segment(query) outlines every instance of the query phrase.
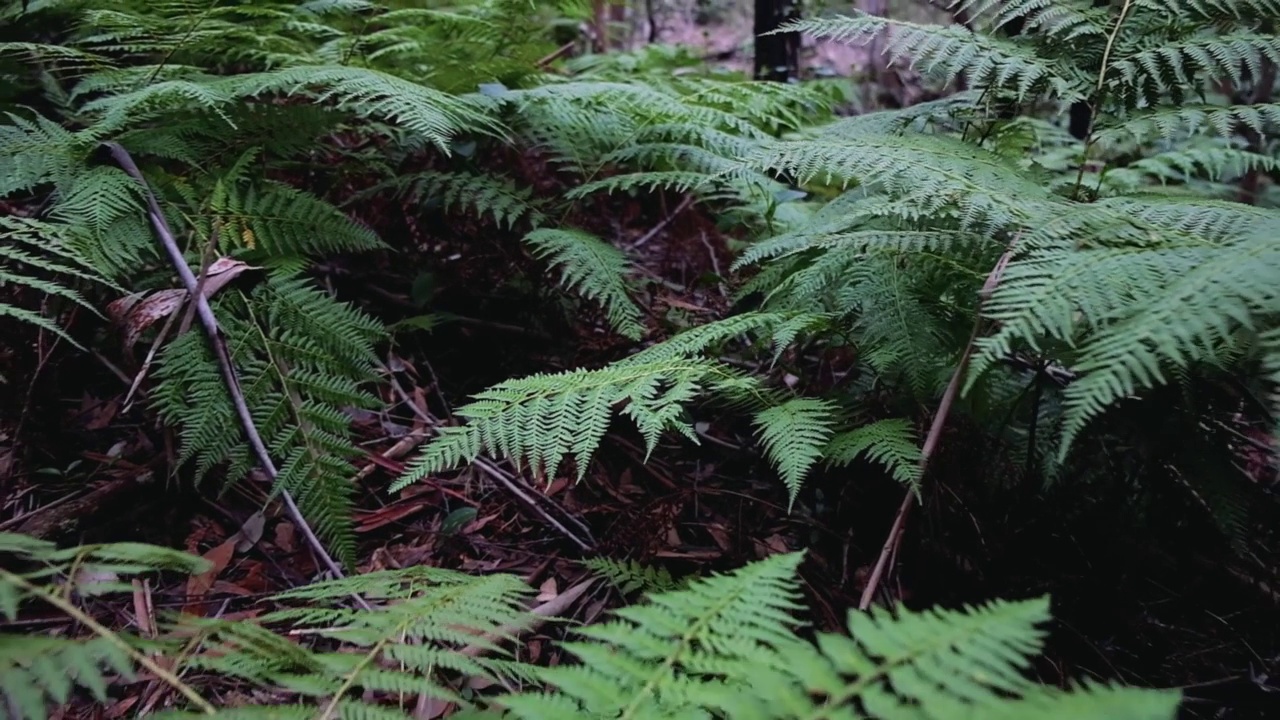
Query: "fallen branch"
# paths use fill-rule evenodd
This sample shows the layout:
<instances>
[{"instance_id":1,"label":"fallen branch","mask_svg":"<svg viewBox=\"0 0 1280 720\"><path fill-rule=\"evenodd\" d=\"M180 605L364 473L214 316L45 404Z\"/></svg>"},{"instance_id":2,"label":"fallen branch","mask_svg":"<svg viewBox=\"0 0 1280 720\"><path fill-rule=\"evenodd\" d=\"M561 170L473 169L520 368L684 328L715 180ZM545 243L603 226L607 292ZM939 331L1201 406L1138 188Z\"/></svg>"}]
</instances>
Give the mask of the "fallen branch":
<instances>
[{"instance_id":1,"label":"fallen branch","mask_svg":"<svg viewBox=\"0 0 1280 720\"><path fill-rule=\"evenodd\" d=\"M940 402L923 445L919 462L920 477L923 478L930 458L936 449L968 366L977 339L984 325L981 313L983 306L997 285L1011 259L1014 246L1019 238L1015 237L988 276L979 294L979 299L974 326L963 353ZM905 527L906 520L915 504L917 489L908 489L860 598L859 610L867 610L871 604L890 563L890 557L896 555Z\"/></svg>"},{"instance_id":2,"label":"fallen branch","mask_svg":"<svg viewBox=\"0 0 1280 720\"><path fill-rule=\"evenodd\" d=\"M278 471L258 431L242 390L223 335L206 297L199 289L199 283L187 263L166 220L154 194L129 153L119 143L109 142L104 144L118 164L132 177L142 185L147 202L149 219L184 286L189 294L197 315L214 351L215 357L245 435L260 467L273 484L278 484ZM308 524L287 488L280 487L281 496L289 515L319 559L336 578L344 577L343 571ZM357 596L353 596L364 609L371 609L367 602Z\"/></svg>"}]
</instances>

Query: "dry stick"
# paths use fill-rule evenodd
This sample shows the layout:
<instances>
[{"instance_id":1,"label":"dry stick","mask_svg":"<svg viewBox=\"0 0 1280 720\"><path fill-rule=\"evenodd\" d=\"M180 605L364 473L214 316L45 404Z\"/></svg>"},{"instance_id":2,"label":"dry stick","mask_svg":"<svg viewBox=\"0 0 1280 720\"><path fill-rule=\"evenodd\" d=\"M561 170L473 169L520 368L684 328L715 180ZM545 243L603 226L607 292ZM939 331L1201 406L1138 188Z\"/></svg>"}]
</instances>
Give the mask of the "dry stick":
<instances>
[{"instance_id":1,"label":"dry stick","mask_svg":"<svg viewBox=\"0 0 1280 720\"><path fill-rule=\"evenodd\" d=\"M694 197L690 195L685 198L672 212L644 235L629 246L627 250L634 250L646 244L658 235L669 225L686 209L693 203Z\"/></svg>"},{"instance_id":2,"label":"dry stick","mask_svg":"<svg viewBox=\"0 0 1280 720\"><path fill-rule=\"evenodd\" d=\"M278 484L278 472L257 429L241 388L223 336L207 299L197 289L197 281L177 244L154 194L129 153L119 143L109 142L104 144L118 164L143 187L147 202L149 219L173 265L189 294L215 354L223 378L250 446L261 468L273 484ZM337 579L345 576L342 570L306 521L287 488L281 487L280 492L288 513L320 560ZM364 609L372 609L361 597L353 596Z\"/></svg>"},{"instance_id":3,"label":"dry stick","mask_svg":"<svg viewBox=\"0 0 1280 720\"><path fill-rule=\"evenodd\" d=\"M922 448L919 464L921 478L923 478L930 458L937 446L972 355L974 345L984 323L981 314L982 307L996 287L1010 260L1018 237L1015 236L987 278L979 294L979 301L974 326L959 363L953 374L941 400ZM859 601L859 610L865 610L869 608L889 564L890 557L896 553L905 529L905 522L915 502L916 492L909 488L898 510L891 528Z\"/></svg>"}]
</instances>

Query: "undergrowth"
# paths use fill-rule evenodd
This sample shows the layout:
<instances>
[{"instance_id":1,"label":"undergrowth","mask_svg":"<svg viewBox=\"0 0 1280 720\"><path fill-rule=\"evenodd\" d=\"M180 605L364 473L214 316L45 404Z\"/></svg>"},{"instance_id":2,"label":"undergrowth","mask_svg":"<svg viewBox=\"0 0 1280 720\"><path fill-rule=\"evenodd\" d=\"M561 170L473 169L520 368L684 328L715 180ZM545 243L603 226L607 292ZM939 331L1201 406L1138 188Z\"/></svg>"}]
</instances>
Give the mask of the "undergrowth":
<instances>
[{"instance_id":1,"label":"undergrowth","mask_svg":"<svg viewBox=\"0 0 1280 720\"><path fill-rule=\"evenodd\" d=\"M578 661L547 668L522 662L506 645L534 617L521 608L529 589L519 578L503 575L475 576L425 567L365 574L357 578L323 582L274 595L272 610L247 623L169 616L155 639L113 632L88 618L68 597L130 592L129 578L155 568L200 571L202 560L148 545L85 546L68 551L21 536L0 534L0 551L16 562L40 567L31 573L0 569L0 610L12 620L26 601L44 601L85 622L92 634L86 637L0 636L0 689L18 720L44 720L46 701L65 703L77 688L106 703L113 674L136 683L135 667L144 666L178 699L164 717L220 716L230 718L409 717L421 697L458 706L457 718L645 718L1002 717L1032 719L1105 716L1117 720L1173 718L1178 693L1086 684L1068 692L1029 681L1023 671L1040 647L1049 616L1047 599L992 603L959 611L849 613L848 634L820 633L813 639L802 639L797 574L801 553L777 555L733 571L651 594L644 602L618 610L610 620L575 630L563 648ZM253 688L250 700L217 711L208 699L221 683ZM359 592L373 604L370 610L347 610L342 601ZM509 688L506 692L463 692L484 685ZM295 643L275 634L283 627L300 639ZM520 682L547 689L515 690ZM158 654L174 662L155 663Z\"/></svg>"},{"instance_id":2,"label":"undergrowth","mask_svg":"<svg viewBox=\"0 0 1280 720\"><path fill-rule=\"evenodd\" d=\"M1209 5L1178 0L962 3L969 25L927 26L865 15L808 19L788 29L853 42L885 33L887 54L963 91L920 106L834 119L832 95L814 86L758 83L717 71L675 72L657 52L557 62L550 19L585 17L583 3L493 0L450 7L323 1L213 4L52 0L0 3L1 199L21 211L0 223L0 282L22 288L0 313L86 343L53 321L64 304L85 307L119 287L135 302L173 288L172 268L152 235L145 190L101 152L112 141L135 156L191 265L202 274L228 256L247 268L211 298L252 413L287 489L334 555L354 568L352 413L379 406L379 350L389 330L362 307L324 290L311 272L320 259L397 250L346 211L358 204L444 207L515 239L601 326L635 344L632 355L611 364L509 379L473 397L392 486L393 491L494 455L549 482L561 474L582 478L617 414L627 416L653 453L667 435L698 441L693 415L707 403L746 417L795 505L816 471L869 461L917 494L925 484L921 440L949 382L963 370L955 416L992 448L993 483L1112 482L1116 467L1091 465L1079 451L1108 443L1118 414L1169 383L1216 399L1206 406L1149 406L1170 436L1204 438L1204 426L1274 429L1280 367L1279 220L1273 191L1238 198L1239 187L1277 169L1265 138L1280 114L1263 83L1278 60L1274 5L1254 0ZM377 717L353 691L462 698L429 681L427 668L556 687L498 700L515 717L850 717L856 708L876 717L1053 717L1105 706L1109 717L1169 717L1176 697L1094 688L1064 694L1029 684L1015 672L1036 649L1045 602L999 603L964 613L850 615L850 637L820 635L815 644L794 635L796 556L779 556L726 576L655 595L565 647L585 663L553 670L483 659L460 647L514 619L522 588L503 578L469 579L436 571L338 580L276 598L304 605L262 619L325 627L336 647L288 648L274 634L212 622L199 627L201 669L290 691L300 704L273 714ZM629 254L599 228L571 226L576 210L603 197L691 197L745 241L729 275L738 312L669 338L657 331ZM182 437L178 459L194 477L238 483L254 468L214 354L197 331L147 335L162 346L148 388L150 408ZM1238 548L1258 493L1234 466L1184 464L1173 458L1159 467L1192 489ZM55 701L67 698L58 641L30 639L37 665L10 664L4 687L31 718L43 700L8 683L33 676ZM799 391L780 381L778 366L810 352L847 351L852 360L832 387ZM105 685L86 668L147 657L134 640L99 631L74 678L100 696ZM514 172L477 161L495 147L539 154L564 190L550 196ZM12 617L19 595L66 599L7 572L3 609ZM11 537L8 549L40 562L61 562L61 551ZM349 591L389 601L372 613L335 608ZM1078 139L1058 119L1086 106L1093 122ZM125 548L125 564L150 566L146 551Z\"/></svg>"}]
</instances>

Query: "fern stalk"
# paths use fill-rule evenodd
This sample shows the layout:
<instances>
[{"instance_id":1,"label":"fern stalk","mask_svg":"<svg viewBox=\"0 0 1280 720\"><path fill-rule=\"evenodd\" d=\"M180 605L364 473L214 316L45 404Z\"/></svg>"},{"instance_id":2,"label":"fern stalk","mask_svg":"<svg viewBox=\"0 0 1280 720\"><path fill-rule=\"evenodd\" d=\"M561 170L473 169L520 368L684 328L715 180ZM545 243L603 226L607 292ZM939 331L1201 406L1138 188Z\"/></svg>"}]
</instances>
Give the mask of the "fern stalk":
<instances>
[{"instance_id":1,"label":"fern stalk","mask_svg":"<svg viewBox=\"0 0 1280 720\"><path fill-rule=\"evenodd\" d=\"M1112 30L1108 37L1101 59L1100 67L1095 89L1094 107L1100 106L1105 84L1105 78L1110 66L1110 58L1114 49L1115 43L1133 5L1133 0L1125 0L1120 13ZM1072 196L1078 198L1085 168L1088 163L1089 154L1095 143L1094 125L1097 123L1091 120L1084 144L1084 150ZM1091 116L1094 111L1092 106L1090 110Z\"/></svg>"},{"instance_id":2,"label":"fern stalk","mask_svg":"<svg viewBox=\"0 0 1280 720\"><path fill-rule=\"evenodd\" d=\"M201 710L204 714L212 715L217 713L217 709L178 677L158 664L146 655L133 648L118 635L79 609L74 604L10 571L0 568L0 580L19 587L36 597L48 603L91 630L96 634L119 649L156 677L180 693Z\"/></svg>"},{"instance_id":3,"label":"fern stalk","mask_svg":"<svg viewBox=\"0 0 1280 720\"><path fill-rule=\"evenodd\" d=\"M936 448L974 351L975 344L983 326L982 309L985 302L993 293L1012 257L1019 236L1014 237L980 289L973 327L958 364L944 392L921 450L919 462L919 475L922 479L929 460ZM908 488L891 528L859 601L859 610L865 610L869 608L888 565L890 556L895 555L903 534L906 520L915 504L915 500L919 487Z\"/></svg>"},{"instance_id":4,"label":"fern stalk","mask_svg":"<svg viewBox=\"0 0 1280 720\"><path fill-rule=\"evenodd\" d=\"M154 194L127 150L116 142L104 143L112 156L125 171L144 188L150 221L188 293L214 350L218 365L247 439L262 469L274 485L278 485L278 472L260 435L246 401L228 351L209 303L198 287L198 281L185 261ZM279 490L292 520L301 530L308 543L320 559L337 578L346 576L308 523L287 488L280 486ZM362 597L353 594L354 599L365 609L372 609Z\"/></svg>"}]
</instances>

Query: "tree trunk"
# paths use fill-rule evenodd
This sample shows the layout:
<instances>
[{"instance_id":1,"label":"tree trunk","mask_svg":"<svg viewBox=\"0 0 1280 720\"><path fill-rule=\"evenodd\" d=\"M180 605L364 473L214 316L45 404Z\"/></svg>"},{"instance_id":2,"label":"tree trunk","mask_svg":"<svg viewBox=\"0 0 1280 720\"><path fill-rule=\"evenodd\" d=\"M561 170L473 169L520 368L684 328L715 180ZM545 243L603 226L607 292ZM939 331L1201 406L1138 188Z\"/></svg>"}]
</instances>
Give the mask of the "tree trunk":
<instances>
[{"instance_id":1,"label":"tree trunk","mask_svg":"<svg viewBox=\"0 0 1280 720\"><path fill-rule=\"evenodd\" d=\"M800 18L799 0L755 0L754 34L755 41L754 75L756 79L785 82L797 80L799 76L799 57L800 37L798 33L788 33L765 35L789 22Z\"/></svg>"}]
</instances>

